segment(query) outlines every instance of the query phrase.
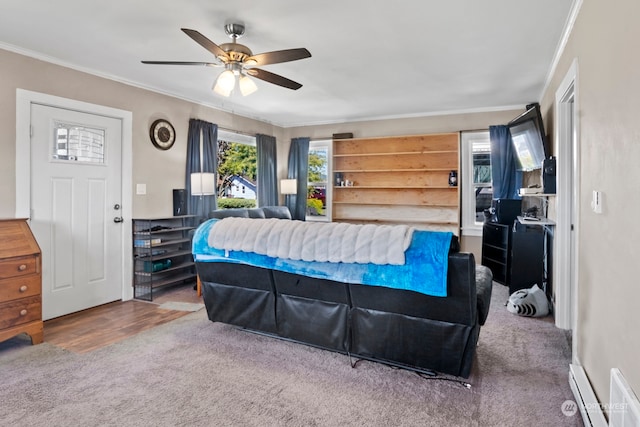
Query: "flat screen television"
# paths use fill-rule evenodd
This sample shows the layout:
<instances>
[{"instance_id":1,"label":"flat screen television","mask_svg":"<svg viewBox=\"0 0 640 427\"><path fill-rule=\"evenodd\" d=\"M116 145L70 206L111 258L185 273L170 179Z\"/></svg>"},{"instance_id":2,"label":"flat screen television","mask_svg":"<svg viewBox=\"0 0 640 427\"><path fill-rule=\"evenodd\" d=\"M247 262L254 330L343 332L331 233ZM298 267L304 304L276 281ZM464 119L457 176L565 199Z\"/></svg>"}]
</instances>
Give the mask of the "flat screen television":
<instances>
[{"instance_id":1,"label":"flat screen television","mask_svg":"<svg viewBox=\"0 0 640 427\"><path fill-rule=\"evenodd\" d=\"M526 171L530 171L542 168L543 161L547 156L548 149L539 104L532 104L527 106L527 110L522 114L511 121L507 125L510 131L513 143L519 163L519 170Z\"/></svg>"}]
</instances>

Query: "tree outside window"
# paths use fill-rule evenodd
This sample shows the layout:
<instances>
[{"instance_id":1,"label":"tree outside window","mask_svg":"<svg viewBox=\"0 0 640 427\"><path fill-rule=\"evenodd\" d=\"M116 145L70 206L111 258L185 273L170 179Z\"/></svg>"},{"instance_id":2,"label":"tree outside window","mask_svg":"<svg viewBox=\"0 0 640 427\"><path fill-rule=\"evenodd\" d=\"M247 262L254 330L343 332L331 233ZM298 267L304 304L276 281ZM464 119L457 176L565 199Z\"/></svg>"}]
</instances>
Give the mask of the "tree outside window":
<instances>
[{"instance_id":1,"label":"tree outside window","mask_svg":"<svg viewBox=\"0 0 640 427\"><path fill-rule=\"evenodd\" d=\"M219 140L217 158L218 163L217 174L217 198L219 208L255 207L257 200L257 151L256 146L243 143Z\"/></svg>"}]
</instances>

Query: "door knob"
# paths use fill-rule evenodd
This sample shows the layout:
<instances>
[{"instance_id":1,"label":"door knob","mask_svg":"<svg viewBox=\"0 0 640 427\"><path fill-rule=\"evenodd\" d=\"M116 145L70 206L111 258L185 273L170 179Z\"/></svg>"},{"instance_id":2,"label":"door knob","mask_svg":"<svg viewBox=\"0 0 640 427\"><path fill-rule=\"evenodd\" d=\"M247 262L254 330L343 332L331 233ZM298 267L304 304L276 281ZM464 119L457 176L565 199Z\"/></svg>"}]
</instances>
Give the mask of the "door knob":
<instances>
[{"instance_id":1,"label":"door knob","mask_svg":"<svg viewBox=\"0 0 640 427\"><path fill-rule=\"evenodd\" d=\"M115 217L114 220L115 223L122 223L124 221L122 217Z\"/></svg>"}]
</instances>

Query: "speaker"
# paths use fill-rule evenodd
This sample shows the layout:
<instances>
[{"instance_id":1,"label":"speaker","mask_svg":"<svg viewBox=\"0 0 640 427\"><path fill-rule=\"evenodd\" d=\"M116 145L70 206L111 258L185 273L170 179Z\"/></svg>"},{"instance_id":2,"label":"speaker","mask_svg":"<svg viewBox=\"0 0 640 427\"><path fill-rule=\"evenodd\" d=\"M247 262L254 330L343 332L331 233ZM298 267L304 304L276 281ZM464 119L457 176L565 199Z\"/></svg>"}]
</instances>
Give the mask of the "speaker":
<instances>
[{"instance_id":1,"label":"speaker","mask_svg":"<svg viewBox=\"0 0 640 427\"><path fill-rule=\"evenodd\" d=\"M519 199L493 199L492 204L495 211L495 216L496 222L501 224L512 225L517 216L521 214L521 207L522 201Z\"/></svg>"},{"instance_id":2,"label":"speaker","mask_svg":"<svg viewBox=\"0 0 640 427\"><path fill-rule=\"evenodd\" d=\"M543 161L542 177L543 185L543 193L548 194L556 194L556 157L549 157Z\"/></svg>"},{"instance_id":3,"label":"speaker","mask_svg":"<svg viewBox=\"0 0 640 427\"><path fill-rule=\"evenodd\" d=\"M173 189L173 216L179 216L186 215L187 203L187 191L184 189Z\"/></svg>"}]
</instances>

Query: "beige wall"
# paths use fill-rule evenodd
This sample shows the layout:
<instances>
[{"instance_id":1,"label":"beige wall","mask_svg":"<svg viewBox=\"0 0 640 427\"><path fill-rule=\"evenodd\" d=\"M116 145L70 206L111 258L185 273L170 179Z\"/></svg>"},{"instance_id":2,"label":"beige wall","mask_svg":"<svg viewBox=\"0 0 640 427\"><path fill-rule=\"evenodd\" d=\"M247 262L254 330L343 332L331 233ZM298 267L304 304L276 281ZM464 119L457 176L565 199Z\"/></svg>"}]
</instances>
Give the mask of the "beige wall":
<instances>
[{"instance_id":1,"label":"beige wall","mask_svg":"<svg viewBox=\"0 0 640 427\"><path fill-rule=\"evenodd\" d=\"M606 403L609 399L609 370L618 367L636 393L640 392L640 337L637 327L639 309L637 297L639 287L636 249L640 236L637 213L640 209L640 106L640 59L638 55L640 35L637 19L640 14L640 3L636 0L619 0L612 2L585 0L552 82L541 103L546 113L546 124L551 127L555 92L574 59L578 61L578 93L580 178L579 185L579 288L578 329L574 337L578 344L577 356L586 371L600 401ZM592 190L603 191L603 214L595 214L590 207Z\"/></svg>"},{"instance_id":2,"label":"beige wall","mask_svg":"<svg viewBox=\"0 0 640 427\"><path fill-rule=\"evenodd\" d=\"M2 152L0 159L0 217L15 217L15 184L16 92L17 88L88 102L133 112L133 138L132 211L134 216L153 216L172 215L172 188L184 188L188 123L190 118L196 118L215 123L224 128L250 133L261 133L275 136L280 144L283 140L282 129L263 122L253 120L155 93L6 51L0 50L1 77L0 82L0 128L5 129L0 145ZM177 139L175 145L169 151L160 151L151 144L148 134L149 125L157 118L168 118L176 129ZM147 195L135 195L135 183L146 183ZM279 169L287 167L280 162Z\"/></svg>"}]
</instances>

